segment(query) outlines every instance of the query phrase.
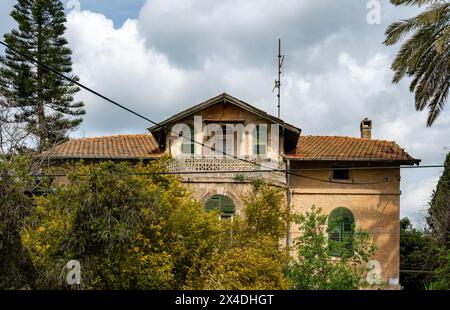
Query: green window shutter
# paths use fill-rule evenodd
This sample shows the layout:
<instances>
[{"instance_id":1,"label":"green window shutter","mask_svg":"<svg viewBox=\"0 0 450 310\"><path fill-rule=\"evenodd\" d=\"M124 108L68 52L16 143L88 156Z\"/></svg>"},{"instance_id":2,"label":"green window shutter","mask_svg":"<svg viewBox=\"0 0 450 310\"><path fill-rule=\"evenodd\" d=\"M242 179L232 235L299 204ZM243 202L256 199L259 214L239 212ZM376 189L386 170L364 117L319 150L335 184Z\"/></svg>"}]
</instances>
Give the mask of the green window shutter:
<instances>
[{"instance_id":1,"label":"green window shutter","mask_svg":"<svg viewBox=\"0 0 450 310\"><path fill-rule=\"evenodd\" d=\"M205 205L205 210L208 211L220 210L220 198L216 196L209 198Z\"/></svg>"},{"instance_id":2,"label":"green window shutter","mask_svg":"<svg viewBox=\"0 0 450 310\"><path fill-rule=\"evenodd\" d=\"M215 195L210 198L209 198L205 204L205 211L210 212L215 210L219 210L222 218L228 218L232 217L235 213L235 207L233 202L229 197L222 195Z\"/></svg>"},{"instance_id":3,"label":"green window shutter","mask_svg":"<svg viewBox=\"0 0 450 310\"><path fill-rule=\"evenodd\" d=\"M253 140L254 154L257 155L265 155L267 151L267 132L262 130L261 131L260 125L257 125L255 130L253 132Z\"/></svg>"},{"instance_id":4,"label":"green window shutter","mask_svg":"<svg viewBox=\"0 0 450 310\"><path fill-rule=\"evenodd\" d=\"M354 226L355 220L352 212L348 209L343 207L339 207L331 212L328 219L328 223L329 245L330 254L334 256L341 256L341 250L343 247L347 249L349 254L351 254L353 250L353 242Z\"/></svg>"},{"instance_id":5,"label":"green window shutter","mask_svg":"<svg viewBox=\"0 0 450 310\"><path fill-rule=\"evenodd\" d=\"M194 141L193 141L195 136L194 135L194 130L192 127L190 131L191 133L191 139L185 135L184 131L183 133L182 144L182 153L185 154L194 154Z\"/></svg>"}]
</instances>

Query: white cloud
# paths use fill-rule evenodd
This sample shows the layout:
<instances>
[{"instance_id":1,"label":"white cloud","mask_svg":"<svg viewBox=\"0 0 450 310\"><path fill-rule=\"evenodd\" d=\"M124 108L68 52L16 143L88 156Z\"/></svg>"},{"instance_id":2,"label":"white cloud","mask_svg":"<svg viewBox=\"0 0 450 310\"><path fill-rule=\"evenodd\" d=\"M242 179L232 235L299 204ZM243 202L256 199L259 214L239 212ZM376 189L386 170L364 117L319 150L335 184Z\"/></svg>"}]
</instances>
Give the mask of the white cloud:
<instances>
[{"instance_id":1,"label":"white cloud","mask_svg":"<svg viewBox=\"0 0 450 310\"><path fill-rule=\"evenodd\" d=\"M439 178L440 174L436 173L432 176L420 180L416 173L415 176L419 180L414 183L407 184L404 188L402 196L401 205L401 217L408 217L412 222L414 224L420 227L425 227L425 223L424 219L428 205Z\"/></svg>"},{"instance_id":2,"label":"white cloud","mask_svg":"<svg viewBox=\"0 0 450 310\"><path fill-rule=\"evenodd\" d=\"M4 0L0 1L0 35L4 33L9 32L15 25L15 23L13 19L9 15L13 5L16 2L13 0ZM4 49L3 46L0 46L0 53L2 53ZM3 40L3 36L1 36L2 41Z\"/></svg>"},{"instance_id":3,"label":"white cloud","mask_svg":"<svg viewBox=\"0 0 450 310\"><path fill-rule=\"evenodd\" d=\"M73 50L74 70L80 77L83 83L130 108L134 109L151 118L163 112L168 102L182 101L183 88L187 81L187 74L169 63L165 55L145 47L144 40L137 31L137 20L128 20L120 29L114 29L112 21L100 14L87 11L73 11L68 14L67 20L67 37ZM144 122L134 122L127 113L115 107L99 98L82 91L79 97L85 101L88 113L83 124L85 131L97 130L101 132L130 130L143 132L148 124Z\"/></svg>"},{"instance_id":4,"label":"white cloud","mask_svg":"<svg viewBox=\"0 0 450 310\"><path fill-rule=\"evenodd\" d=\"M113 22L102 14L84 10L69 12L67 26L67 38L73 51L74 70L83 83L154 120L159 121L181 110L225 91L261 108L272 114L276 113L275 96L272 92L276 71L277 38L282 37L286 55L282 89L282 117L301 128L305 134L322 134L359 136L359 121L366 116L374 121L373 138L394 140L416 157L424 159L424 164L442 164L445 154L444 147L450 147L450 104L445 110L432 128L425 128L426 112L419 113L414 110L413 96L409 93L407 80L395 86L391 82L390 64L398 47L385 47L381 45L386 27L391 21L407 17L414 11L394 8L385 0L382 7L383 12L382 25L367 25L366 20L367 9L364 1L356 0L328 1L285 0L281 3L267 0L237 1L181 0L148 0L136 20L128 20L119 28L115 28ZM144 132L150 124L82 90L79 96L86 104L88 113L81 128L75 135L91 135ZM403 192L402 205L407 206L404 210L419 210L428 197L436 181L436 170L418 172L413 170L402 175ZM4 19L13 0L0 2L0 30L6 32L12 24Z\"/></svg>"}]
</instances>

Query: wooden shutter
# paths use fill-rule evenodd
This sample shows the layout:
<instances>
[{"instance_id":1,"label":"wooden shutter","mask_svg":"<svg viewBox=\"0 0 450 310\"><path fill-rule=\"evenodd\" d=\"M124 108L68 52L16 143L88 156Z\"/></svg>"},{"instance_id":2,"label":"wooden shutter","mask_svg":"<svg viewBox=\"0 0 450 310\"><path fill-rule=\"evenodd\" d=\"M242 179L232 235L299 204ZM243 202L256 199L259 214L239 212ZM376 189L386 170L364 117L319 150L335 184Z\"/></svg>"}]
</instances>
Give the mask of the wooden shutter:
<instances>
[{"instance_id":1,"label":"wooden shutter","mask_svg":"<svg viewBox=\"0 0 450 310\"><path fill-rule=\"evenodd\" d=\"M339 247L336 246L336 242L345 242L348 243L344 245L349 251L353 251L352 246L352 241L354 230L354 222L355 222L353 214L349 209L343 207L339 207L331 212L328 219L328 223L329 243L330 254L334 256L341 256L340 251L335 249Z\"/></svg>"},{"instance_id":2,"label":"wooden shutter","mask_svg":"<svg viewBox=\"0 0 450 310\"><path fill-rule=\"evenodd\" d=\"M222 217L227 218L231 217L234 215L235 211L235 207L233 202L229 197L222 195L215 195L208 199L208 200L205 205L205 210L209 212L215 210L219 210L221 214Z\"/></svg>"}]
</instances>

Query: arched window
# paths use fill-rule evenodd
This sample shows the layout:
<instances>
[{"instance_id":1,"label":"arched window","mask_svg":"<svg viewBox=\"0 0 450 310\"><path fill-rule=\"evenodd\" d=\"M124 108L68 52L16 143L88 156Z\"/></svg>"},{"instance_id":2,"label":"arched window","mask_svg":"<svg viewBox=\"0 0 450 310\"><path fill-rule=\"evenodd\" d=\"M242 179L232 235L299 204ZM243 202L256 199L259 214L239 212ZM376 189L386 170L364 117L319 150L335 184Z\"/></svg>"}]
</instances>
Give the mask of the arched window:
<instances>
[{"instance_id":1,"label":"arched window","mask_svg":"<svg viewBox=\"0 0 450 310\"><path fill-rule=\"evenodd\" d=\"M329 246L330 254L334 256L341 256L344 254L353 255L353 238L355 225L355 221L353 213L348 208L340 207L333 210L330 214L328 218L328 228Z\"/></svg>"},{"instance_id":2,"label":"arched window","mask_svg":"<svg viewBox=\"0 0 450 310\"><path fill-rule=\"evenodd\" d=\"M229 197L222 195L215 195L210 198L209 198L205 204L205 210L209 212L215 210L219 210L221 215L221 219L230 219L234 216L235 212L235 207L233 202Z\"/></svg>"}]
</instances>

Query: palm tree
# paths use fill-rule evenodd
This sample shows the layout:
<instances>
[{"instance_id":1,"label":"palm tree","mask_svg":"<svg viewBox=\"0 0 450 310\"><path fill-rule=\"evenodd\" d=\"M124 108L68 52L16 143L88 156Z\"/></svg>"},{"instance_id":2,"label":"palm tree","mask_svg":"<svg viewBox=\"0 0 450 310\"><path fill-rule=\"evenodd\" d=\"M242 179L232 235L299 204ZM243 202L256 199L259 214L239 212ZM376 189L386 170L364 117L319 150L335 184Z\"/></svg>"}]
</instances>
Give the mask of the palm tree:
<instances>
[{"instance_id":1,"label":"palm tree","mask_svg":"<svg viewBox=\"0 0 450 310\"><path fill-rule=\"evenodd\" d=\"M402 45L392 64L392 69L395 74L392 83L397 83L406 76L411 78L410 91L415 93L415 107L417 111L422 111L427 107L429 112L426 126L431 127L443 109L449 93L450 71L450 2L443 0L390 0L396 6L428 5L427 10L414 17L393 23L387 28L385 45L393 45L399 42L401 38L413 32L411 36Z\"/></svg>"}]
</instances>

